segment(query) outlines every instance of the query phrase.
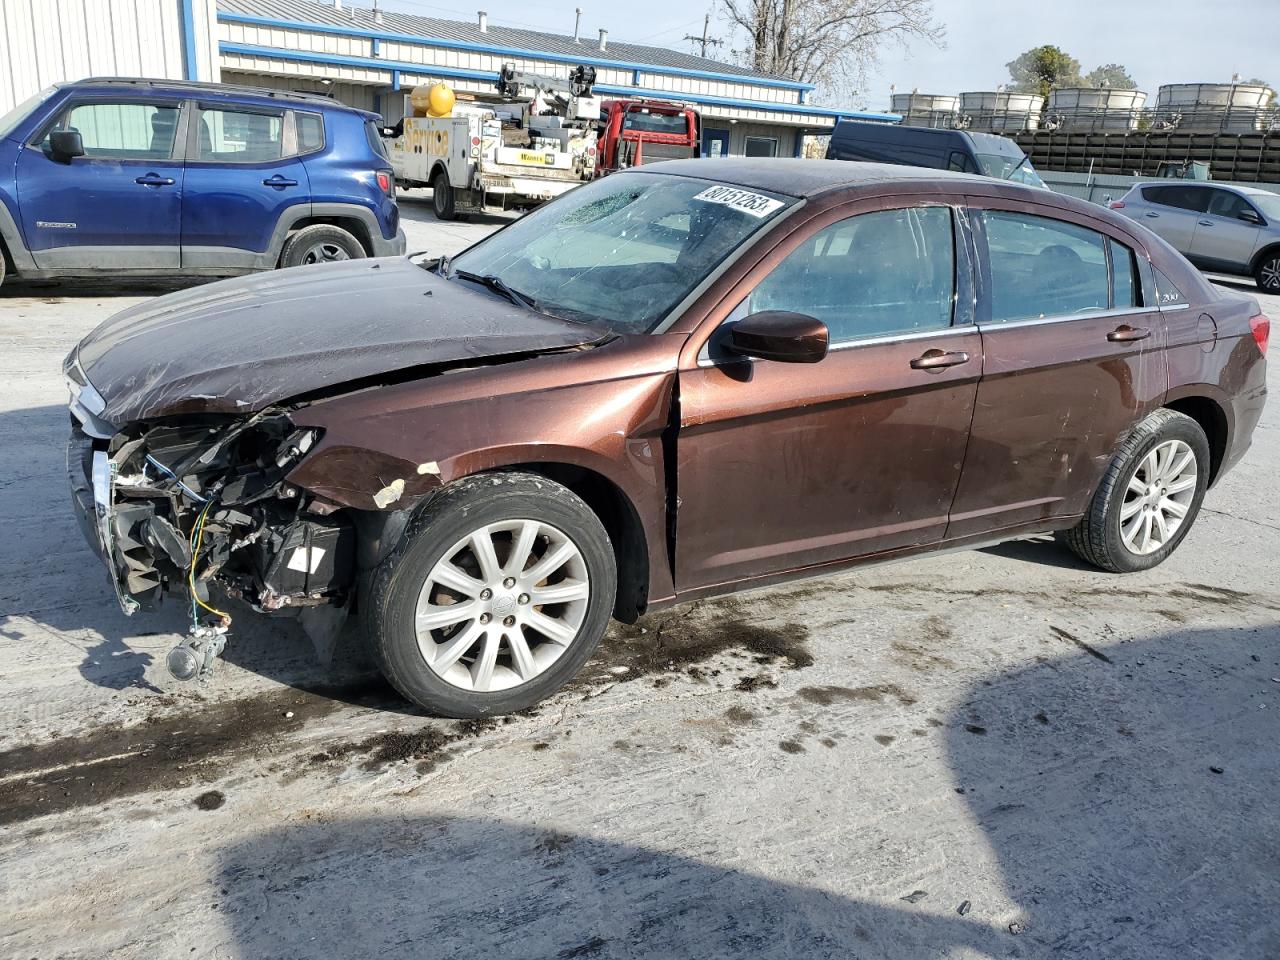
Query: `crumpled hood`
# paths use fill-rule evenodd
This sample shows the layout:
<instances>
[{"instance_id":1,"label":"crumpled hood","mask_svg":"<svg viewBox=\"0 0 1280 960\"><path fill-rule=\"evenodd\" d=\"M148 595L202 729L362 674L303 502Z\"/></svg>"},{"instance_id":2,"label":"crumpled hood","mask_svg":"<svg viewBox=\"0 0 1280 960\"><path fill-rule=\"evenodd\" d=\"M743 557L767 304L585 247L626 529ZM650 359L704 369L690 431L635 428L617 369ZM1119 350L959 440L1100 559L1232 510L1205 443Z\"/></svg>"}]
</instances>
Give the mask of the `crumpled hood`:
<instances>
[{"instance_id":1,"label":"crumpled hood","mask_svg":"<svg viewBox=\"0 0 1280 960\"><path fill-rule=\"evenodd\" d=\"M466 362L512 354L564 349L600 340L600 328L550 318L511 304L468 281L446 280L402 258L354 261L297 268L223 281L151 300L112 316L81 341L77 348L81 369L107 404L101 418L118 426L131 421L187 413L248 413L287 399L418 366Z\"/></svg>"}]
</instances>

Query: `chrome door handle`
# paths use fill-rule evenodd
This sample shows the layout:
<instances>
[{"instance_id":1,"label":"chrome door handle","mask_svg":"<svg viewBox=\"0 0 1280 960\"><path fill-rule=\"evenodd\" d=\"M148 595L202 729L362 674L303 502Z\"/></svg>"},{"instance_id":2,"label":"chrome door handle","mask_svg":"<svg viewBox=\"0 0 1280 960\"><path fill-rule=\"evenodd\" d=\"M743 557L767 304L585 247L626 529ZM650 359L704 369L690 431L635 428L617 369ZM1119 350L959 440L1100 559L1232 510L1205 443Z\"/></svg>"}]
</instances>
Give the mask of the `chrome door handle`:
<instances>
[{"instance_id":1,"label":"chrome door handle","mask_svg":"<svg viewBox=\"0 0 1280 960\"><path fill-rule=\"evenodd\" d=\"M911 369L930 371L938 371L945 368L966 363L970 360L970 354L961 351L947 352L936 349L932 349L927 351L921 356L910 361Z\"/></svg>"},{"instance_id":2,"label":"chrome door handle","mask_svg":"<svg viewBox=\"0 0 1280 960\"><path fill-rule=\"evenodd\" d=\"M176 182L173 178L161 177L155 174L149 174L135 179L136 184L150 186L165 186L172 185Z\"/></svg>"},{"instance_id":3,"label":"chrome door handle","mask_svg":"<svg viewBox=\"0 0 1280 960\"><path fill-rule=\"evenodd\" d=\"M1139 341L1148 338L1151 332L1149 328L1142 328L1132 327L1128 325L1122 325L1106 335L1109 342L1130 342Z\"/></svg>"},{"instance_id":4,"label":"chrome door handle","mask_svg":"<svg viewBox=\"0 0 1280 960\"><path fill-rule=\"evenodd\" d=\"M274 187L290 187L298 185L298 181L286 178L278 175L262 180L263 185Z\"/></svg>"},{"instance_id":5,"label":"chrome door handle","mask_svg":"<svg viewBox=\"0 0 1280 960\"><path fill-rule=\"evenodd\" d=\"M1213 226L1214 224L1212 221L1204 220L1197 221L1198 225L1205 226Z\"/></svg>"},{"instance_id":6,"label":"chrome door handle","mask_svg":"<svg viewBox=\"0 0 1280 960\"><path fill-rule=\"evenodd\" d=\"M1152 218L1158 218L1159 214L1155 212L1149 211L1145 213L1145 217Z\"/></svg>"}]
</instances>

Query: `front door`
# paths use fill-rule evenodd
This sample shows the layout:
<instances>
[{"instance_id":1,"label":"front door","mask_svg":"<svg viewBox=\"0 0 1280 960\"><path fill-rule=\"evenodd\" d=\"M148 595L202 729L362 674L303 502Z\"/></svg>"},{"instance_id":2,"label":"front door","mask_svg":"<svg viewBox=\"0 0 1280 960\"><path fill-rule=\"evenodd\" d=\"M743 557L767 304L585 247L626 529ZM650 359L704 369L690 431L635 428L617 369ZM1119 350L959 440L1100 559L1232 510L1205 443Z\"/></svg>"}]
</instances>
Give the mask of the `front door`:
<instances>
[{"instance_id":1,"label":"front door","mask_svg":"<svg viewBox=\"0 0 1280 960\"><path fill-rule=\"evenodd\" d=\"M38 268L60 270L175 270L179 267L183 163L178 145L180 102L71 99L35 140L20 151L16 166L18 204L25 237ZM48 140L53 131L76 131L81 135L85 155L66 162L52 159Z\"/></svg>"},{"instance_id":2,"label":"front door","mask_svg":"<svg viewBox=\"0 0 1280 960\"><path fill-rule=\"evenodd\" d=\"M702 141L702 156L709 158L717 158L729 155L729 131L704 127Z\"/></svg>"},{"instance_id":3,"label":"front door","mask_svg":"<svg viewBox=\"0 0 1280 960\"><path fill-rule=\"evenodd\" d=\"M707 342L699 358L680 371L675 567L680 591L935 541L942 537L961 469L982 361L980 336L969 320L967 291L972 278L951 207L937 205L875 210L864 204L861 213L830 211L786 241L776 266L756 268L726 300L690 343L689 355L700 337ZM789 310L820 318L830 329L831 351L817 364L795 364L728 357L722 346L733 320L761 310ZM963 251L957 271L955 249Z\"/></svg>"},{"instance_id":4,"label":"front door","mask_svg":"<svg viewBox=\"0 0 1280 960\"><path fill-rule=\"evenodd\" d=\"M1145 306L1133 248L1094 229L1083 217L1074 222L1026 213L992 200L979 200L987 209L975 213L974 225L985 294L978 303L985 361L963 475L952 509L947 539L993 533L1007 527L1082 514L1105 471L1121 436L1156 404L1167 388L1164 321L1155 305Z\"/></svg>"},{"instance_id":5,"label":"front door","mask_svg":"<svg viewBox=\"0 0 1280 960\"><path fill-rule=\"evenodd\" d=\"M1191 258L1209 267L1232 270L1247 268L1251 261L1263 229L1259 224L1241 218L1241 214L1260 215L1245 197L1230 191L1214 188L1201 188L1210 190L1208 209L1198 220L1191 247Z\"/></svg>"},{"instance_id":6,"label":"front door","mask_svg":"<svg viewBox=\"0 0 1280 960\"><path fill-rule=\"evenodd\" d=\"M287 144L286 111L239 106L229 107L202 105L191 127L184 190L182 259L183 267L234 270L276 266L260 260L270 250L275 227L287 207L312 201L307 173L292 144Z\"/></svg>"}]
</instances>

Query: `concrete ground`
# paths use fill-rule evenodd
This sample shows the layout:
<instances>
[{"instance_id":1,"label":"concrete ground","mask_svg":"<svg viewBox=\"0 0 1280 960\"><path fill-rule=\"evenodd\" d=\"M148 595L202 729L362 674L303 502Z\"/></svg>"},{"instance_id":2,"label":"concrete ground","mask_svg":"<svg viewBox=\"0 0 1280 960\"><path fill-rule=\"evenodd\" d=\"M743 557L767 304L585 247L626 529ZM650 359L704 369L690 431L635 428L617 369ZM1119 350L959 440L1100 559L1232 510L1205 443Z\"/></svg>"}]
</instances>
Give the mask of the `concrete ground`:
<instances>
[{"instance_id":1,"label":"concrete ground","mask_svg":"<svg viewBox=\"0 0 1280 960\"><path fill-rule=\"evenodd\" d=\"M451 723L418 716L377 679L355 641L323 669L294 623L244 616L212 684L182 687L166 678L162 659L184 630L182 605L126 620L72 521L63 476L65 400L58 363L75 341L104 317L161 289L97 284L7 287L0 291L0 691L0 957L51 957L812 958L1273 958L1280 955L1280 547L1280 506L1273 492L1280 465L1280 404L1270 406L1248 458L1213 491L1187 543L1160 569L1122 578L1085 569L1052 542L1026 541L866 570L679 608L611 632L584 678L530 714L493 723ZM403 203L414 250L453 251L502 221L437 226L413 194Z\"/></svg>"}]
</instances>

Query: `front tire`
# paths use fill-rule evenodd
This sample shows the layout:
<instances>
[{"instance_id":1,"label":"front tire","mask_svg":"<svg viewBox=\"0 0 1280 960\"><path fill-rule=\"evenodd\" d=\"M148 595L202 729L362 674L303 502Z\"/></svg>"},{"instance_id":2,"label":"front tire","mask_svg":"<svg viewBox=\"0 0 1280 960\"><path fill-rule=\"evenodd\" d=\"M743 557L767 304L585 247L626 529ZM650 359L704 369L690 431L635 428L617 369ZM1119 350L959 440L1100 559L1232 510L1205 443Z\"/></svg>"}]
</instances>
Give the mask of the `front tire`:
<instances>
[{"instance_id":1,"label":"front tire","mask_svg":"<svg viewBox=\"0 0 1280 960\"><path fill-rule=\"evenodd\" d=\"M1268 294L1280 294L1280 251L1271 251L1264 256L1255 273L1255 280L1259 289Z\"/></svg>"},{"instance_id":2,"label":"front tire","mask_svg":"<svg viewBox=\"0 0 1280 960\"><path fill-rule=\"evenodd\" d=\"M1211 452L1203 430L1195 420L1175 411L1162 408L1143 420L1120 446L1079 525L1064 534L1065 542L1078 557L1106 571L1124 573L1149 569L1163 562L1178 546L1196 519L1208 484Z\"/></svg>"},{"instance_id":3,"label":"front tire","mask_svg":"<svg viewBox=\"0 0 1280 960\"><path fill-rule=\"evenodd\" d=\"M457 218L454 191L446 172L442 168L432 180L432 204L433 212L437 219L443 221L452 221Z\"/></svg>"},{"instance_id":4,"label":"front tire","mask_svg":"<svg viewBox=\"0 0 1280 960\"><path fill-rule=\"evenodd\" d=\"M445 489L412 524L399 548L377 569L361 606L375 657L387 680L408 699L435 714L455 718L477 718L520 711L548 697L570 680L594 652L608 623L616 592L616 565L609 537L593 511L571 490L537 475L505 472L462 480Z\"/></svg>"}]
</instances>

